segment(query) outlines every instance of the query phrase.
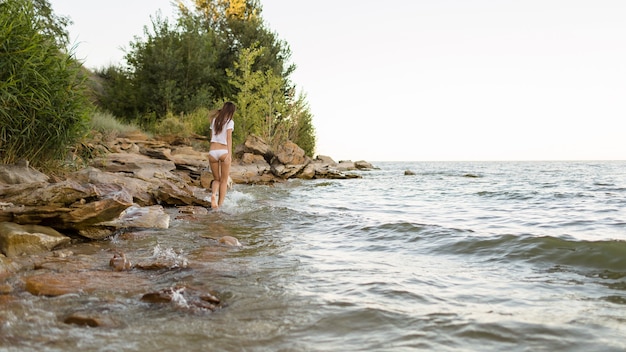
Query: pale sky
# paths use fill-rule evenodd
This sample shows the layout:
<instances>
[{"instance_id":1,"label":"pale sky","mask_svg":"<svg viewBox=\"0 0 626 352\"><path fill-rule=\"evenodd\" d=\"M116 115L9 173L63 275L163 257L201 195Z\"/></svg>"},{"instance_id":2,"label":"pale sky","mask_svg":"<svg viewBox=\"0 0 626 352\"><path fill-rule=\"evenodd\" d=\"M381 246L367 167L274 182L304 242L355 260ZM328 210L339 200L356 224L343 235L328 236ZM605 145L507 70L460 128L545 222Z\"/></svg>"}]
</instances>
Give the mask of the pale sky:
<instances>
[{"instance_id":1,"label":"pale sky","mask_svg":"<svg viewBox=\"0 0 626 352\"><path fill-rule=\"evenodd\" d=\"M400 161L448 160L626 160L626 140L624 130L626 109L626 0L261 0L264 18L269 27L290 45L293 63L298 66L291 79L307 96L317 133L317 153L330 156L337 160ZM69 28L76 54L91 69L122 62L124 51L133 37L142 35L144 26L159 9L167 16L175 12L169 0L112 0L105 2L78 0L49 0L56 14L69 16L75 23Z\"/></svg>"}]
</instances>

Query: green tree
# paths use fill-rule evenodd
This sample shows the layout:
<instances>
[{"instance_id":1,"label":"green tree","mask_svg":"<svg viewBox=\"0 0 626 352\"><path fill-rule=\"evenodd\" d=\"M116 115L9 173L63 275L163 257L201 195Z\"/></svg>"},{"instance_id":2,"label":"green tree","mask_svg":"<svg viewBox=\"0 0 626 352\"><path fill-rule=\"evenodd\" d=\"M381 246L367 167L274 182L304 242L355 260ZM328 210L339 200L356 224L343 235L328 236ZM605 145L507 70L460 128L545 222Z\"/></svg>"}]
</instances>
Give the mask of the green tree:
<instances>
[{"instance_id":1,"label":"green tree","mask_svg":"<svg viewBox=\"0 0 626 352\"><path fill-rule=\"evenodd\" d=\"M238 107L237 118L238 125L234 133L234 143L238 144L243 142L248 134L256 134L272 145L276 146L288 140L292 141L302 147L309 156L313 155L315 147L315 131L312 124L312 117L305 98L302 94L294 101L292 91L285 95L283 88L286 84L284 78L273 74L271 70L263 72L253 70L255 62L265 48L253 47L242 50L238 60L234 62L235 71L227 70L231 83L238 91L234 99Z\"/></svg>"},{"instance_id":2,"label":"green tree","mask_svg":"<svg viewBox=\"0 0 626 352\"><path fill-rule=\"evenodd\" d=\"M230 84L237 89L237 93L234 98L237 108L237 126L233 134L233 142L235 145L243 143L246 137L250 134L261 135L262 125L260 118L262 112L259 102L258 92L263 83L263 73L252 71L256 58L261 54L262 48L252 48L242 49L239 59L233 63L234 70L227 69L227 74L230 78Z\"/></svg>"},{"instance_id":3,"label":"green tree","mask_svg":"<svg viewBox=\"0 0 626 352\"><path fill-rule=\"evenodd\" d=\"M57 22L46 1L37 1L38 7L33 6L33 1L23 0L5 0L0 6L0 158L3 163L11 163L23 158L28 160L35 166L49 166L65 157L69 147L73 146L85 131L91 107L85 91L85 77L80 65L65 50L63 43L67 43L67 35L63 28L63 22Z\"/></svg>"}]
</instances>

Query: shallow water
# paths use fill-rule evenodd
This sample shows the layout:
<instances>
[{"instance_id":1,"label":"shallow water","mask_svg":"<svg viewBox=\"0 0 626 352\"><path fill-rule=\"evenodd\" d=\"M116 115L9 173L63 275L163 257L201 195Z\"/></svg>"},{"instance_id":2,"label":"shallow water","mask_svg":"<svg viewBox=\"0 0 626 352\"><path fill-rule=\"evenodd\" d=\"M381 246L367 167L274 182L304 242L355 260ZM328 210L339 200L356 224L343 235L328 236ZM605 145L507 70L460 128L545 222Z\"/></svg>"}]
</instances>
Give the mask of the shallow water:
<instances>
[{"instance_id":1,"label":"shallow water","mask_svg":"<svg viewBox=\"0 0 626 352\"><path fill-rule=\"evenodd\" d=\"M168 230L138 231L102 242L77 245L72 251L104 271L112 250L120 250L136 261L161 255L180 265L176 268L151 272L130 271L134 287L52 297L34 297L22 289L20 277L8 279L15 289L9 302L1 303L0 350L15 351L135 351L183 349L187 351L380 351L426 350L447 351L557 351L626 351L626 162L450 162L375 163L381 169L361 173L363 179L294 181L272 187L237 185L228 196L224 209L191 219L175 219ZM142 285L169 289L182 283L214 292L225 304L214 312L191 310L184 301L162 305L141 302ZM88 328L63 323L61 317L75 310L95 311L122 323L114 328ZM211 238L233 235L244 245L239 248L221 246ZM415 176L404 176L405 169L415 171Z\"/></svg>"}]
</instances>

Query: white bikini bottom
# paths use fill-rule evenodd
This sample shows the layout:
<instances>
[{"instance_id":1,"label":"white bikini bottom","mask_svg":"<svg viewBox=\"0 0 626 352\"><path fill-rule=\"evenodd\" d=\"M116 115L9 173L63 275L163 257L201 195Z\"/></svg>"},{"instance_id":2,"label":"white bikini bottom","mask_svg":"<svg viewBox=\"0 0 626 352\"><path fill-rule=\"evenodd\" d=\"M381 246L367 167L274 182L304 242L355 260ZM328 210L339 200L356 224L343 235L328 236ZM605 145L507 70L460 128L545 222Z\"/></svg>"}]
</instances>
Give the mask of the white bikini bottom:
<instances>
[{"instance_id":1,"label":"white bikini bottom","mask_svg":"<svg viewBox=\"0 0 626 352\"><path fill-rule=\"evenodd\" d=\"M208 154L217 160L219 160L222 155L228 154L228 150L224 149L218 149L214 150L210 150Z\"/></svg>"}]
</instances>

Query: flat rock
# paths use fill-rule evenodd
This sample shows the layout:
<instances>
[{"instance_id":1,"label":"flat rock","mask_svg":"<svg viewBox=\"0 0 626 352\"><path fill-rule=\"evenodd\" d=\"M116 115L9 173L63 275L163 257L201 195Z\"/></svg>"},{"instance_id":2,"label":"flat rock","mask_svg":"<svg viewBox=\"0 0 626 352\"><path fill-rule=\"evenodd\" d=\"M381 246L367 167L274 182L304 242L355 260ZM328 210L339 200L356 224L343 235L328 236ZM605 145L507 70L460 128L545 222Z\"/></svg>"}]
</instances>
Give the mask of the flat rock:
<instances>
[{"instance_id":1,"label":"flat rock","mask_svg":"<svg viewBox=\"0 0 626 352\"><path fill-rule=\"evenodd\" d=\"M36 225L21 225L9 222L2 222L0 225L0 251L8 257L13 257L23 255L27 255L50 251L59 246L71 243L70 238L49 227Z\"/></svg>"}]
</instances>

